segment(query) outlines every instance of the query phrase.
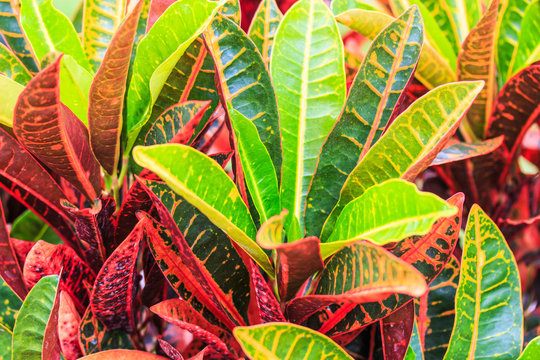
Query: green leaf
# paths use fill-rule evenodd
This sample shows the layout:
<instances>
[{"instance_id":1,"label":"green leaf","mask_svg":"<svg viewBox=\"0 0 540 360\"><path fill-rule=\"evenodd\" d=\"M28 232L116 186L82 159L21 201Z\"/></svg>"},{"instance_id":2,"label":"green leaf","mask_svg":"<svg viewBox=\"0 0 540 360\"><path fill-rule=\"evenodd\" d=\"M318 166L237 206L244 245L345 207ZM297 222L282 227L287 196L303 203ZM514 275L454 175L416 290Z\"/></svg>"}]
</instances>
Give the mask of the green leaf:
<instances>
[{"instance_id":1,"label":"green leaf","mask_svg":"<svg viewBox=\"0 0 540 360\"><path fill-rule=\"evenodd\" d=\"M248 32L249 36L253 42L258 48L267 67L269 67L269 64L274 43L275 35L278 27L283 17L283 16L275 0L262 0L254 16Z\"/></svg>"},{"instance_id":2,"label":"green leaf","mask_svg":"<svg viewBox=\"0 0 540 360\"><path fill-rule=\"evenodd\" d=\"M525 11L528 6L534 0L503 0L499 9L498 24L498 33L496 41L496 50L495 59L497 66L499 87L502 87L504 83L508 80L511 67L511 63L515 49L518 45L517 41L521 32L521 26Z\"/></svg>"},{"instance_id":3,"label":"green leaf","mask_svg":"<svg viewBox=\"0 0 540 360\"><path fill-rule=\"evenodd\" d=\"M50 227L40 218L36 214L29 210L26 210L14 221L11 228L10 237L22 240L36 242L40 239L52 244L60 244L62 241L51 227Z\"/></svg>"},{"instance_id":4,"label":"green leaf","mask_svg":"<svg viewBox=\"0 0 540 360\"><path fill-rule=\"evenodd\" d=\"M446 39L451 45L454 51L454 55L458 53L461 46L461 40L465 37L468 32L462 33L462 28L458 24L459 19L457 11L465 9L458 9L457 6L461 0L425 0L421 3L425 9L429 11L430 15L439 27L439 31L444 35ZM411 3L418 3L418 0L412 0Z\"/></svg>"},{"instance_id":5,"label":"green leaf","mask_svg":"<svg viewBox=\"0 0 540 360\"><path fill-rule=\"evenodd\" d=\"M0 359L5 360L11 360L11 355L12 349L11 351L12 339L12 332L0 324Z\"/></svg>"},{"instance_id":6,"label":"green leaf","mask_svg":"<svg viewBox=\"0 0 540 360\"><path fill-rule=\"evenodd\" d=\"M405 357L405 360L424 360L424 355L423 348L419 334L418 329L417 322L415 319L413 326L413 332L412 332L408 350Z\"/></svg>"},{"instance_id":7,"label":"green leaf","mask_svg":"<svg viewBox=\"0 0 540 360\"><path fill-rule=\"evenodd\" d=\"M149 169L159 176L177 193L199 210L228 235L254 259L269 275L273 277L273 269L267 256L255 241L256 229L248 210L241 197L234 183L223 170L220 165L207 156L190 147L177 144L167 144L148 147L136 147L133 151L133 157L138 164Z\"/></svg>"},{"instance_id":8,"label":"green leaf","mask_svg":"<svg viewBox=\"0 0 540 360\"><path fill-rule=\"evenodd\" d=\"M313 359L338 360L352 359L345 351L330 339L323 335L308 328L292 324L271 323L271 324L258 325L249 327L238 327L234 329L233 334L238 341L249 358L253 360L309 360Z\"/></svg>"},{"instance_id":9,"label":"green leaf","mask_svg":"<svg viewBox=\"0 0 540 360\"><path fill-rule=\"evenodd\" d=\"M228 18L232 21L238 24L240 24L241 20L241 9L239 0L227 0L221 8L220 13L222 15Z\"/></svg>"},{"instance_id":10,"label":"green leaf","mask_svg":"<svg viewBox=\"0 0 540 360\"><path fill-rule=\"evenodd\" d=\"M277 31L270 66L272 78L276 94L280 116L283 154L283 165L281 187L282 206L290 212L290 218L296 217L300 223L300 229L304 228L302 214L309 185L316 167L317 157L324 141L341 111L346 97L345 75L343 46L335 20L327 7L321 0L300 0L288 11Z\"/></svg>"},{"instance_id":11,"label":"green leaf","mask_svg":"<svg viewBox=\"0 0 540 360\"><path fill-rule=\"evenodd\" d=\"M519 36L518 44L514 51L507 78L508 79L522 69L540 59L540 43L537 36L540 32L540 1L536 0L529 4L525 11L521 25L521 30Z\"/></svg>"},{"instance_id":12,"label":"green leaf","mask_svg":"<svg viewBox=\"0 0 540 360\"><path fill-rule=\"evenodd\" d=\"M323 228L322 239L328 237L339 214L345 205L359 196L372 186L393 178L412 180L422 171L428 167L439 151L443 149L446 143L455 132L463 115L467 110L483 86L483 82L460 82L441 86L431 91L416 101L394 121L387 131L358 164L350 174L341 191L339 201L327 220Z\"/></svg>"},{"instance_id":13,"label":"green leaf","mask_svg":"<svg viewBox=\"0 0 540 360\"><path fill-rule=\"evenodd\" d=\"M127 98L127 125L128 141L126 150L130 150L141 128L147 121L151 113L151 109L168 77L180 58L188 47L207 26L223 1L217 2L202 0L179 0L170 6L156 22L139 44L133 66L133 76L130 81Z\"/></svg>"},{"instance_id":14,"label":"green leaf","mask_svg":"<svg viewBox=\"0 0 540 360\"><path fill-rule=\"evenodd\" d=\"M467 354L467 359L480 358L515 359L519 356L522 345L523 312L521 302L521 292L519 274L514 257L504 237L495 224L477 204L471 208L466 231L459 284L456 297L456 320L445 359L463 358Z\"/></svg>"},{"instance_id":15,"label":"green leaf","mask_svg":"<svg viewBox=\"0 0 540 360\"><path fill-rule=\"evenodd\" d=\"M540 337L536 337L529 343L523 352L518 359L519 360L533 360L538 359L538 358L540 354Z\"/></svg>"},{"instance_id":16,"label":"green leaf","mask_svg":"<svg viewBox=\"0 0 540 360\"><path fill-rule=\"evenodd\" d=\"M0 103L0 123L10 128L13 126L13 119L14 111L18 98L19 94L24 90L24 86L16 82L5 76L0 74L0 96L2 100Z\"/></svg>"},{"instance_id":17,"label":"green leaf","mask_svg":"<svg viewBox=\"0 0 540 360\"><path fill-rule=\"evenodd\" d=\"M433 194L419 191L415 185L402 180L389 180L370 188L359 197L352 201L345 207L337 220L335 228L331 235L325 243L321 244L321 253L324 260L348 243L360 240L367 240L380 245L400 240L413 235L425 235L437 219L454 215L457 209Z\"/></svg>"},{"instance_id":18,"label":"green leaf","mask_svg":"<svg viewBox=\"0 0 540 360\"><path fill-rule=\"evenodd\" d=\"M239 112L229 105L229 113L232 126L237 140L239 153L245 178L251 197L258 212L262 223L266 222L269 218L280 213L281 208L276 173L270 157L259 137L256 126Z\"/></svg>"},{"instance_id":19,"label":"green leaf","mask_svg":"<svg viewBox=\"0 0 540 360\"><path fill-rule=\"evenodd\" d=\"M44 341L49 339L45 339L47 324L57 304L56 299L59 277L55 275L43 277L32 289L28 294L20 310L16 320L13 332L12 355L12 359L38 360L42 360L42 350L45 345Z\"/></svg>"},{"instance_id":20,"label":"green leaf","mask_svg":"<svg viewBox=\"0 0 540 360\"><path fill-rule=\"evenodd\" d=\"M267 149L279 176L281 169L281 141L280 137L278 108L271 80L263 60L256 47L239 26L225 17L217 16L203 34L209 51L214 60L219 87L223 105L227 107L227 111L235 110L253 122L257 129L261 140Z\"/></svg>"},{"instance_id":21,"label":"green leaf","mask_svg":"<svg viewBox=\"0 0 540 360\"><path fill-rule=\"evenodd\" d=\"M0 307L0 333L3 327L7 331L11 333L14 326L16 317L19 310L22 304L21 300L13 291L1 277L0 280L0 300L1 298ZM10 336L10 344L11 342L11 334ZM0 337L2 337L1 333Z\"/></svg>"},{"instance_id":22,"label":"green leaf","mask_svg":"<svg viewBox=\"0 0 540 360\"><path fill-rule=\"evenodd\" d=\"M0 44L0 73L1 73L20 84L25 85L31 79L31 75L27 69L15 54L13 53L7 48L2 44Z\"/></svg>"},{"instance_id":23,"label":"green leaf","mask_svg":"<svg viewBox=\"0 0 540 360\"><path fill-rule=\"evenodd\" d=\"M449 64L431 44L424 43L415 73L415 77L427 87L431 88L454 81L456 78L454 69ZM374 39L376 35L395 19L388 14L378 11L358 9L352 9L336 15L336 20L361 34L369 39Z\"/></svg>"},{"instance_id":24,"label":"green leaf","mask_svg":"<svg viewBox=\"0 0 540 360\"><path fill-rule=\"evenodd\" d=\"M92 75L84 68L77 63L70 55L62 56L60 72L60 101L64 104L88 127L88 107L90 86L91 86L93 79Z\"/></svg>"},{"instance_id":25,"label":"green leaf","mask_svg":"<svg viewBox=\"0 0 540 360\"><path fill-rule=\"evenodd\" d=\"M331 9L333 14L339 14L348 10L354 9L358 9L374 11L380 11L384 10L376 3L372 4L364 0L333 0L331 3Z\"/></svg>"},{"instance_id":26,"label":"green leaf","mask_svg":"<svg viewBox=\"0 0 540 360\"><path fill-rule=\"evenodd\" d=\"M52 0L21 0L21 20L22 26L27 36L38 59L42 59L46 55L51 52L56 51L72 56L79 65L90 71L90 65L87 59L78 36L70 20L52 5Z\"/></svg>"},{"instance_id":27,"label":"green leaf","mask_svg":"<svg viewBox=\"0 0 540 360\"><path fill-rule=\"evenodd\" d=\"M97 71L105 55L108 46L116 30L122 21L125 11L126 0L84 0L83 34L82 36L84 51L88 58L93 71Z\"/></svg>"},{"instance_id":28,"label":"green leaf","mask_svg":"<svg viewBox=\"0 0 540 360\"><path fill-rule=\"evenodd\" d=\"M382 134L404 89L412 75L420 54L423 40L423 32L420 13L416 7L412 7L387 27L375 38L370 47L350 89L347 101L341 114L321 149L316 170L308 191L305 210L305 226L308 235L319 236L324 222L335 204L348 175Z\"/></svg>"}]
</instances>

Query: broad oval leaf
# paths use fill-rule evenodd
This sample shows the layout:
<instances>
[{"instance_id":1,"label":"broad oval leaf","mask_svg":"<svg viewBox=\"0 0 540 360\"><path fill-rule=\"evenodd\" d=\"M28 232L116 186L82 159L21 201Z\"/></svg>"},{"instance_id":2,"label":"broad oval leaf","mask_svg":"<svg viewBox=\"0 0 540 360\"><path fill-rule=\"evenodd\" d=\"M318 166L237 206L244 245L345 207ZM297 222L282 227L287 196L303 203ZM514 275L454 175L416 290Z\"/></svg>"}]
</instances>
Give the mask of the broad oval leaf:
<instances>
[{"instance_id":1,"label":"broad oval leaf","mask_svg":"<svg viewBox=\"0 0 540 360\"><path fill-rule=\"evenodd\" d=\"M269 67L270 60L275 37L276 31L283 16L275 0L262 0L253 18L248 32L249 36L259 50L266 65Z\"/></svg>"},{"instance_id":2,"label":"broad oval leaf","mask_svg":"<svg viewBox=\"0 0 540 360\"><path fill-rule=\"evenodd\" d=\"M93 354L80 358L80 360L168 360L168 358L146 352L141 351L137 350L128 350L114 349L100 352Z\"/></svg>"},{"instance_id":3,"label":"broad oval leaf","mask_svg":"<svg viewBox=\"0 0 540 360\"><path fill-rule=\"evenodd\" d=\"M325 243L321 244L321 252L324 260L347 243L360 240L369 240L376 244L383 245L387 243L400 240L413 235L422 235L428 232L436 220L443 217L448 217L455 214L457 209L431 193L418 191L415 185L402 180L389 180L370 188L359 197L349 203L343 210L338 218L333 232Z\"/></svg>"},{"instance_id":4,"label":"broad oval leaf","mask_svg":"<svg viewBox=\"0 0 540 360\"><path fill-rule=\"evenodd\" d=\"M536 61L540 60L540 43L536 35L540 33L540 18L538 14L540 14L540 1L536 0L528 5L523 16L518 42L509 70L507 79L509 78L526 66L530 65Z\"/></svg>"},{"instance_id":5,"label":"broad oval leaf","mask_svg":"<svg viewBox=\"0 0 540 360\"><path fill-rule=\"evenodd\" d=\"M22 92L25 87L11 79L5 76L0 74L0 94L2 101L0 104L0 124L10 129L13 125L13 115L16 104L19 96Z\"/></svg>"},{"instance_id":6,"label":"broad oval leaf","mask_svg":"<svg viewBox=\"0 0 540 360\"><path fill-rule=\"evenodd\" d=\"M379 138L391 117L404 89L412 76L421 50L423 39L423 32L420 13L416 7L413 7L385 28L373 41L356 76L350 89L347 101L341 115L326 139L318 159L317 169L312 179L307 196L305 211L306 234L318 236L321 232L324 221L331 211L348 176L360 160Z\"/></svg>"},{"instance_id":7,"label":"broad oval leaf","mask_svg":"<svg viewBox=\"0 0 540 360\"><path fill-rule=\"evenodd\" d=\"M474 205L470 211L465 238L462 261L462 268L456 298L456 319L445 359L463 358L472 359L480 357L507 359L514 359L519 356L522 345L523 312L521 302L521 294L519 274L514 257L502 234L495 224L478 205ZM491 326L496 321L497 327Z\"/></svg>"},{"instance_id":8,"label":"broad oval leaf","mask_svg":"<svg viewBox=\"0 0 540 360\"><path fill-rule=\"evenodd\" d=\"M273 277L273 269L267 256L261 248L255 243L256 229L248 210L233 182L223 170L220 165L205 155L192 148L178 144L169 144L147 147L136 147L133 152L134 159L139 165L147 168L159 176L176 192L197 208L217 226L225 232L257 262L269 275Z\"/></svg>"},{"instance_id":9,"label":"broad oval leaf","mask_svg":"<svg viewBox=\"0 0 540 360\"><path fill-rule=\"evenodd\" d=\"M4 45L0 43L0 72L9 78L18 83L24 85L31 79L31 75L19 58L10 50Z\"/></svg>"},{"instance_id":10,"label":"broad oval leaf","mask_svg":"<svg viewBox=\"0 0 540 360\"><path fill-rule=\"evenodd\" d=\"M99 57L99 61L92 59L93 65L101 63L90 88L88 117L90 138L92 149L99 162L110 175L114 175L120 155L120 140L122 124L122 114L124 102L124 97L133 44L144 0L141 0L127 17L111 40L102 57L97 54L99 48L97 44L93 44L90 48L95 55ZM86 11L92 11L93 6L105 5L104 1L90 0L85 3L87 7ZM87 27L98 26L91 18ZM93 10L97 16L105 16L100 12ZM116 6L121 6L122 1L116 1Z\"/></svg>"},{"instance_id":11,"label":"broad oval leaf","mask_svg":"<svg viewBox=\"0 0 540 360\"><path fill-rule=\"evenodd\" d=\"M373 146L350 174L341 191L339 201L327 220L323 228L322 240L327 239L344 205L362 194L370 187L389 179L396 178L412 180L429 165L457 129L461 119L483 86L483 82L460 82L441 86L431 91L416 101L396 119L377 143Z\"/></svg>"},{"instance_id":12,"label":"broad oval leaf","mask_svg":"<svg viewBox=\"0 0 540 360\"><path fill-rule=\"evenodd\" d=\"M141 128L147 121L150 115L151 109L168 77L180 58L188 47L204 29L209 23L223 1L218 2L201 0L188 1L180 0L170 6L156 22L138 45L135 59L133 65L133 77L130 82L127 98L127 125L128 140L126 151L130 150ZM183 21L178 21L179 17Z\"/></svg>"},{"instance_id":13,"label":"broad oval leaf","mask_svg":"<svg viewBox=\"0 0 540 360\"><path fill-rule=\"evenodd\" d=\"M45 338L49 320L54 316L55 309L58 310L57 291L59 279L58 276L48 276L41 279L28 294L20 310L13 330L12 359L38 360L42 360L42 351L46 350L45 346L45 342L50 341L57 341L57 339ZM51 357L51 359L59 359L59 352L57 357Z\"/></svg>"},{"instance_id":14,"label":"broad oval leaf","mask_svg":"<svg viewBox=\"0 0 540 360\"><path fill-rule=\"evenodd\" d=\"M90 71L90 65L84 52L78 36L70 20L53 6L52 0L21 0L21 12L20 14L22 27L32 46L38 59L42 59L50 52L57 51L73 57L79 65Z\"/></svg>"},{"instance_id":15,"label":"broad oval leaf","mask_svg":"<svg viewBox=\"0 0 540 360\"><path fill-rule=\"evenodd\" d=\"M352 359L345 351L330 339L321 334L310 329L298 325L279 323L271 323L263 325L259 325L248 327L238 327L234 329L234 335L241 345L244 351L251 360L294 360L298 359L313 360L323 358L329 360L345 360Z\"/></svg>"},{"instance_id":16,"label":"broad oval leaf","mask_svg":"<svg viewBox=\"0 0 540 360\"><path fill-rule=\"evenodd\" d=\"M346 98L345 73L343 58L343 46L336 23L330 11L321 0L300 0L286 14L277 30L270 66L274 86L280 115L283 155L283 162L281 186L282 207L289 210L290 217L299 221L302 234L304 223L302 214L309 185L316 167L317 157L324 141L341 111Z\"/></svg>"}]
</instances>

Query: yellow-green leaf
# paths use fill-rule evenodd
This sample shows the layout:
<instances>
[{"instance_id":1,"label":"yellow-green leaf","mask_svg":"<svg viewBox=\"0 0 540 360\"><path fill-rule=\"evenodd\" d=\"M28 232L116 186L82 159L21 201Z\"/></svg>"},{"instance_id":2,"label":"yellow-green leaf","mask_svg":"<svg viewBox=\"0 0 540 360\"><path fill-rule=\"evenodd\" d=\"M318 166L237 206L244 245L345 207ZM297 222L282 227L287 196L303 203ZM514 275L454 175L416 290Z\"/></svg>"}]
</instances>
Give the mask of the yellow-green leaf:
<instances>
[{"instance_id":1,"label":"yellow-green leaf","mask_svg":"<svg viewBox=\"0 0 540 360\"><path fill-rule=\"evenodd\" d=\"M269 67L269 63L274 42L275 34L283 16L275 0L263 0L260 4L255 14L249 29L248 34L259 50L267 67Z\"/></svg>"},{"instance_id":2,"label":"yellow-green leaf","mask_svg":"<svg viewBox=\"0 0 540 360\"><path fill-rule=\"evenodd\" d=\"M2 100L0 103L0 124L7 126L11 128L13 125L13 116L16 103L19 95L23 90L24 86L16 82L5 76L0 74L0 96Z\"/></svg>"},{"instance_id":3,"label":"yellow-green leaf","mask_svg":"<svg viewBox=\"0 0 540 360\"><path fill-rule=\"evenodd\" d=\"M0 72L8 77L13 80L23 85L27 84L31 77L30 73L17 56L3 44L0 44Z\"/></svg>"}]
</instances>

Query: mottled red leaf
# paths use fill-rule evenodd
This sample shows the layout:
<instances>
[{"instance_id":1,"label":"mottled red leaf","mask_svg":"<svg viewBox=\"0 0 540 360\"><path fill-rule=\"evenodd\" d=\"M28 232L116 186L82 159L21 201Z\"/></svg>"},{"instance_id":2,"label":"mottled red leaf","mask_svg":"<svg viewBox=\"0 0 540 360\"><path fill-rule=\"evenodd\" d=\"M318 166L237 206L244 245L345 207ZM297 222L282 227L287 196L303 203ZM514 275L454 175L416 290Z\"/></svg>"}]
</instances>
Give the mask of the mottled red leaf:
<instances>
[{"instance_id":1,"label":"mottled red leaf","mask_svg":"<svg viewBox=\"0 0 540 360\"><path fill-rule=\"evenodd\" d=\"M91 307L88 307L82 318L79 327L79 343L84 354L87 355L106 350L117 349L134 349L133 345L129 336L126 332L120 329L116 330L108 330L93 314Z\"/></svg>"},{"instance_id":2,"label":"mottled red leaf","mask_svg":"<svg viewBox=\"0 0 540 360\"><path fill-rule=\"evenodd\" d=\"M286 321L282 311L281 310L280 305L271 289L261 274L258 267L251 263L250 269L252 285L254 291L256 304L258 308L260 320L261 323L276 322L281 322Z\"/></svg>"},{"instance_id":3,"label":"mottled red leaf","mask_svg":"<svg viewBox=\"0 0 540 360\"><path fill-rule=\"evenodd\" d=\"M163 351L170 359L175 360L184 360L184 359L180 352L169 343L168 342L164 340L162 336L158 336L158 341L160 346Z\"/></svg>"},{"instance_id":4,"label":"mottled red leaf","mask_svg":"<svg viewBox=\"0 0 540 360\"><path fill-rule=\"evenodd\" d=\"M41 352L41 358L49 360L61 360L61 351L58 334L59 306L60 305L59 288L56 292L54 302L45 329L43 336L43 340Z\"/></svg>"},{"instance_id":5,"label":"mottled red leaf","mask_svg":"<svg viewBox=\"0 0 540 360\"><path fill-rule=\"evenodd\" d=\"M414 302L411 301L398 310L381 320L380 329L381 327L381 335L383 343L384 360L403 360L407 352L414 325L415 313Z\"/></svg>"},{"instance_id":6,"label":"mottled red leaf","mask_svg":"<svg viewBox=\"0 0 540 360\"><path fill-rule=\"evenodd\" d=\"M120 155L120 139L122 123L122 114L126 84L134 39L137 32L137 27L144 1L139 1L131 12L120 26L108 45L107 50L90 89L88 118L92 150L102 166L109 174L114 175Z\"/></svg>"},{"instance_id":7,"label":"mottled red leaf","mask_svg":"<svg viewBox=\"0 0 540 360\"><path fill-rule=\"evenodd\" d=\"M121 243L106 261L97 276L91 296L90 302L93 313L108 329L123 329L130 333L136 329L136 294L138 289L137 260L140 248L144 235L142 223L138 223L125 240Z\"/></svg>"},{"instance_id":8,"label":"mottled red leaf","mask_svg":"<svg viewBox=\"0 0 540 360\"><path fill-rule=\"evenodd\" d=\"M10 241L9 235L7 231L3 208L0 202L0 276L5 282L17 295L20 299L24 299L27 293L28 292L23 279L23 275L14 250Z\"/></svg>"},{"instance_id":9,"label":"mottled red leaf","mask_svg":"<svg viewBox=\"0 0 540 360\"><path fill-rule=\"evenodd\" d=\"M147 23L146 32L148 32L153 25L168 7L172 4L178 0L152 0L149 12Z\"/></svg>"},{"instance_id":10,"label":"mottled red leaf","mask_svg":"<svg viewBox=\"0 0 540 360\"><path fill-rule=\"evenodd\" d=\"M72 299L69 294L64 291L61 291L59 296L58 335L60 346L65 360L75 360L83 355L78 341L79 325L81 318Z\"/></svg>"},{"instance_id":11,"label":"mottled red leaf","mask_svg":"<svg viewBox=\"0 0 540 360\"><path fill-rule=\"evenodd\" d=\"M58 59L35 76L28 84L19 96L14 112L13 129L19 141L32 153L36 156L49 168L70 182L92 202L101 192L101 180L100 167L91 150L87 130L83 123L74 115L72 111L60 102L60 92L59 77L61 56Z\"/></svg>"},{"instance_id":12,"label":"mottled red leaf","mask_svg":"<svg viewBox=\"0 0 540 360\"><path fill-rule=\"evenodd\" d=\"M27 256L32 247L35 245L35 241L29 241L12 238L10 238L10 242L18 261L21 268L23 266Z\"/></svg>"}]
</instances>

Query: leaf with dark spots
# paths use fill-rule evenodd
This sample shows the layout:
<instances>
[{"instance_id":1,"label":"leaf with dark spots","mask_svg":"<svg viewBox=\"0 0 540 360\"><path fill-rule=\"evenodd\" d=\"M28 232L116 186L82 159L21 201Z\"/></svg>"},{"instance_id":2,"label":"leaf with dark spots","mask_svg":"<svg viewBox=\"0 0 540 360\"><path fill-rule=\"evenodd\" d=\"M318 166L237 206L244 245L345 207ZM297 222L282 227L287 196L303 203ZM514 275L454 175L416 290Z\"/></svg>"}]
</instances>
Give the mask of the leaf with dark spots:
<instances>
[{"instance_id":1,"label":"leaf with dark spots","mask_svg":"<svg viewBox=\"0 0 540 360\"><path fill-rule=\"evenodd\" d=\"M79 342L84 354L88 355L106 350L117 349L134 349L133 344L128 334L122 330L109 330L94 316L90 307L88 307L79 325Z\"/></svg>"},{"instance_id":2,"label":"leaf with dark spots","mask_svg":"<svg viewBox=\"0 0 540 360\"><path fill-rule=\"evenodd\" d=\"M136 319L137 309L136 296L138 288L137 261L140 247L144 236L143 225L139 222L125 240L118 246L105 262L97 276L91 296L90 303L93 314L110 330L123 329L130 333L136 329Z\"/></svg>"},{"instance_id":3,"label":"leaf with dark spots","mask_svg":"<svg viewBox=\"0 0 540 360\"><path fill-rule=\"evenodd\" d=\"M4 281L17 295L20 299L24 299L28 291L25 285L21 268L18 262L16 254L10 241L9 235L7 231L4 216L3 206L0 203L0 276Z\"/></svg>"},{"instance_id":4,"label":"leaf with dark spots","mask_svg":"<svg viewBox=\"0 0 540 360\"><path fill-rule=\"evenodd\" d=\"M59 298L58 323L58 334L60 346L65 360L75 360L83 355L78 340L78 335L79 325L81 318L72 299L69 294L61 290Z\"/></svg>"},{"instance_id":5,"label":"leaf with dark spots","mask_svg":"<svg viewBox=\"0 0 540 360\"><path fill-rule=\"evenodd\" d=\"M88 303L88 293L83 285L83 281L93 284L95 278L95 274L75 252L72 248L63 244L55 245L39 240L32 248L28 254L23 269L23 274L26 285L31 288L43 277L49 275L61 275L60 280L59 289L65 291L70 294L76 305L78 310L82 312Z\"/></svg>"},{"instance_id":6,"label":"leaf with dark spots","mask_svg":"<svg viewBox=\"0 0 540 360\"><path fill-rule=\"evenodd\" d=\"M414 302L411 301L395 312L381 320L380 328L383 345L384 359L391 360L402 360L407 352L413 329L415 316L414 307Z\"/></svg>"},{"instance_id":7,"label":"leaf with dark spots","mask_svg":"<svg viewBox=\"0 0 540 360\"><path fill-rule=\"evenodd\" d=\"M308 237L292 242L284 243L282 238L283 234L283 230L288 212L287 210L283 210L281 214L272 217L261 226L257 235L257 242L263 248L269 250L275 250L276 254L276 273L279 294L282 301L287 301L293 298L302 285L310 276L323 269L324 266L320 250L320 240L315 237Z\"/></svg>"},{"instance_id":8,"label":"leaf with dark spots","mask_svg":"<svg viewBox=\"0 0 540 360\"><path fill-rule=\"evenodd\" d=\"M184 360L184 358L178 350L165 340L163 338L160 334L158 337L158 342L161 348L166 355L172 360Z\"/></svg>"},{"instance_id":9,"label":"leaf with dark spots","mask_svg":"<svg viewBox=\"0 0 540 360\"><path fill-rule=\"evenodd\" d=\"M223 330L215 328L204 319L200 314L190 307L188 303L180 299L174 299L165 301L156 305L151 308L152 311L166 321L179 327L184 330L189 331L197 339L201 340L211 348L211 357L217 359L225 359L234 358L225 342L223 337L229 338L230 341L235 341L230 338L230 334L226 334Z\"/></svg>"},{"instance_id":10,"label":"leaf with dark spots","mask_svg":"<svg viewBox=\"0 0 540 360\"><path fill-rule=\"evenodd\" d=\"M432 162L430 166L440 165L472 158L484 155L491 153L501 146L505 136L500 136L498 137L480 142L473 143L459 142L457 141L449 143L446 148L442 150Z\"/></svg>"},{"instance_id":11,"label":"leaf with dark spots","mask_svg":"<svg viewBox=\"0 0 540 360\"><path fill-rule=\"evenodd\" d=\"M282 322L286 321L282 311L281 310L280 305L270 287L260 272L257 266L251 266L250 272L251 274L251 280L255 295L256 300L256 304L259 310L260 321L261 323L276 322Z\"/></svg>"},{"instance_id":12,"label":"leaf with dark spots","mask_svg":"<svg viewBox=\"0 0 540 360\"><path fill-rule=\"evenodd\" d=\"M18 261L21 268L23 266L27 256L32 247L34 246L36 242L17 239L15 238L10 238L10 242Z\"/></svg>"}]
</instances>

